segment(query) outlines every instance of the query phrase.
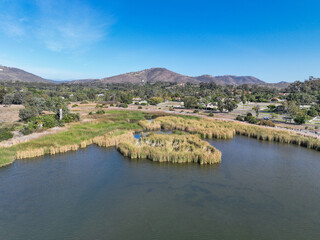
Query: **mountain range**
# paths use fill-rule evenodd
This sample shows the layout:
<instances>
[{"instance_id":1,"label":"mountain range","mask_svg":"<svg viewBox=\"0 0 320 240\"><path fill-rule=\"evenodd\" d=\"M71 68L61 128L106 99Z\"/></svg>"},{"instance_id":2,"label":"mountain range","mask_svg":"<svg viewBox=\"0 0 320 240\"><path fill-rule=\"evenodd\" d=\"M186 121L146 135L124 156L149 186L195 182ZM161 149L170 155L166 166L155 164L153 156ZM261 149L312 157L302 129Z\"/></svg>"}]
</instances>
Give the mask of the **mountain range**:
<instances>
[{"instance_id":1,"label":"mountain range","mask_svg":"<svg viewBox=\"0 0 320 240\"><path fill-rule=\"evenodd\" d=\"M114 83L125 83L140 84L160 82L181 83L193 83L198 84L203 82L208 83L212 82L221 85L239 85L246 84L267 85L271 85L255 77L251 76L235 76L231 75L219 76L203 75L194 77L190 76L183 75L163 68L152 68L144 70L135 72L127 73L110 77L99 79L87 79L67 81L72 84L85 83L99 83L103 84ZM0 81L12 81L31 82L54 83L58 83L58 81L48 80L33 74L17 68L7 67L0 65ZM281 83L281 87L287 85L286 83ZM62 81L65 83L66 81ZM277 84L270 84L273 85Z\"/></svg>"}]
</instances>

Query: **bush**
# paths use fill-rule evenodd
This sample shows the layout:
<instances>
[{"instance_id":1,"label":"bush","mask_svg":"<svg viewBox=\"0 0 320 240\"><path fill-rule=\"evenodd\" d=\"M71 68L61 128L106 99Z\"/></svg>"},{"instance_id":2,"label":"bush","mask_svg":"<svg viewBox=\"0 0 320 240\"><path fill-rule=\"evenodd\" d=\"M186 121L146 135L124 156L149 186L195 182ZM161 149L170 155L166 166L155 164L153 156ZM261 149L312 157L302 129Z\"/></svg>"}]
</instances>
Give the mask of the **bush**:
<instances>
[{"instance_id":1,"label":"bush","mask_svg":"<svg viewBox=\"0 0 320 240\"><path fill-rule=\"evenodd\" d=\"M26 124L20 131L23 135L28 135L32 133L37 130L38 126L35 124L31 122L31 123Z\"/></svg>"},{"instance_id":2,"label":"bush","mask_svg":"<svg viewBox=\"0 0 320 240\"><path fill-rule=\"evenodd\" d=\"M244 121L243 116L239 115L236 117L236 120L240 121Z\"/></svg>"},{"instance_id":3,"label":"bush","mask_svg":"<svg viewBox=\"0 0 320 240\"><path fill-rule=\"evenodd\" d=\"M139 105L138 109L142 109L141 105L140 107Z\"/></svg>"},{"instance_id":4,"label":"bush","mask_svg":"<svg viewBox=\"0 0 320 240\"><path fill-rule=\"evenodd\" d=\"M76 121L79 121L80 120L80 116L79 113L67 113L69 114L65 114L64 118L63 116L63 121L64 123L68 123Z\"/></svg>"},{"instance_id":5,"label":"bush","mask_svg":"<svg viewBox=\"0 0 320 240\"><path fill-rule=\"evenodd\" d=\"M169 111L174 111L174 108L173 107L169 107Z\"/></svg>"},{"instance_id":6,"label":"bush","mask_svg":"<svg viewBox=\"0 0 320 240\"><path fill-rule=\"evenodd\" d=\"M46 115L44 116L39 117L36 119L36 123L38 120L38 122L42 122L44 128L52 128L56 126L57 124L57 118L56 120L55 116L51 115Z\"/></svg>"},{"instance_id":7,"label":"bush","mask_svg":"<svg viewBox=\"0 0 320 240\"><path fill-rule=\"evenodd\" d=\"M8 140L9 139L13 137L13 135L10 130L6 128L2 128L1 130L0 128L0 141Z\"/></svg>"},{"instance_id":8,"label":"bush","mask_svg":"<svg viewBox=\"0 0 320 240\"><path fill-rule=\"evenodd\" d=\"M93 115L93 112L89 112L88 115Z\"/></svg>"},{"instance_id":9,"label":"bush","mask_svg":"<svg viewBox=\"0 0 320 240\"><path fill-rule=\"evenodd\" d=\"M294 122L300 125L303 124L307 123L306 122L306 117L304 116L297 116L294 118Z\"/></svg>"},{"instance_id":10,"label":"bush","mask_svg":"<svg viewBox=\"0 0 320 240\"><path fill-rule=\"evenodd\" d=\"M31 107L28 107L24 109L20 109L19 112L19 117L24 121L25 121L31 118L36 117L38 116L38 112L35 108Z\"/></svg>"},{"instance_id":11,"label":"bush","mask_svg":"<svg viewBox=\"0 0 320 240\"><path fill-rule=\"evenodd\" d=\"M110 107L113 107L114 105L115 104L110 104Z\"/></svg>"},{"instance_id":12,"label":"bush","mask_svg":"<svg viewBox=\"0 0 320 240\"><path fill-rule=\"evenodd\" d=\"M252 113L248 112L246 116L251 117L249 116L253 116Z\"/></svg>"},{"instance_id":13,"label":"bush","mask_svg":"<svg viewBox=\"0 0 320 240\"><path fill-rule=\"evenodd\" d=\"M212 117L215 115L213 113L209 113L209 116Z\"/></svg>"},{"instance_id":14,"label":"bush","mask_svg":"<svg viewBox=\"0 0 320 240\"><path fill-rule=\"evenodd\" d=\"M275 123L274 123L270 120L263 120L259 122L259 125L273 127L275 127Z\"/></svg>"},{"instance_id":15,"label":"bush","mask_svg":"<svg viewBox=\"0 0 320 240\"><path fill-rule=\"evenodd\" d=\"M194 113L199 113L199 109L198 111L197 109L192 112Z\"/></svg>"},{"instance_id":16,"label":"bush","mask_svg":"<svg viewBox=\"0 0 320 240\"><path fill-rule=\"evenodd\" d=\"M79 104L88 104L88 101L83 101Z\"/></svg>"},{"instance_id":17,"label":"bush","mask_svg":"<svg viewBox=\"0 0 320 240\"><path fill-rule=\"evenodd\" d=\"M258 119L257 121L256 117L252 116L247 116L245 117L245 121L247 121L249 123L254 124L258 123Z\"/></svg>"},{"instance_id":18,"label":"bush","mask_svg":"<svg viewBox=\"0 0 320 240\"><path fill-rule=\"evenodd\" d=\"M97 109L96 114L104 114L106 112L103 110L98 110Z\"/></svg>"},{"instance_id":19,"label":"bush","mask_svg":"<svg viewBox=\"0 0 320 240\"><path fill-rule=\"evenodd\" d=\"M76 104L72 105L72 108L79 107L77 106L79 105Z\"/></svg>"},{"instance_id":20,"label":"bush","mask_svg":"<svg viewBox=\"0 0 320 240\"><path fill-rule=\"evenodd\" d=\"M124 108L128 108L128 104L124 103L122 103L118 106Z\"/></svg>"}]
</instances>

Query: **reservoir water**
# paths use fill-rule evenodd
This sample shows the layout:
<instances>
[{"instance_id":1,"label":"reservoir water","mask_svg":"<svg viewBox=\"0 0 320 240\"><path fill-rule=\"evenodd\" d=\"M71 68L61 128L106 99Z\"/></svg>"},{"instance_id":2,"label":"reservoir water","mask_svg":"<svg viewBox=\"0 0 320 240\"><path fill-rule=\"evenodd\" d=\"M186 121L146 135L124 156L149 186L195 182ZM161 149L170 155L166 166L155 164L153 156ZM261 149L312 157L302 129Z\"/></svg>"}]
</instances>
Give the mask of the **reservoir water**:
<instances>
[{"instance_id":1,"label":"reservoir water","mask_svg":"<svg viewBox=\"0 0 320 240\"><path fill-rule=\"evenodd\" d=\"M242 137L237 137L229 141L209 141L223 153L221 166L202 166L194 164L186 164L180 165L164 163L154 163L148 160L133 161L125 158L113 148L108 149L91 146L86 149L55 156L47 156L35 159L17 161L12 165L0 169L0 240L48 240L65 239L69 240L130 239L215 239L219 240L234 239L256 240L271 239L292 240L299 239L320 240L320 153L300 147L273 143L268 143Z\"/></svg>"}]
</instances>

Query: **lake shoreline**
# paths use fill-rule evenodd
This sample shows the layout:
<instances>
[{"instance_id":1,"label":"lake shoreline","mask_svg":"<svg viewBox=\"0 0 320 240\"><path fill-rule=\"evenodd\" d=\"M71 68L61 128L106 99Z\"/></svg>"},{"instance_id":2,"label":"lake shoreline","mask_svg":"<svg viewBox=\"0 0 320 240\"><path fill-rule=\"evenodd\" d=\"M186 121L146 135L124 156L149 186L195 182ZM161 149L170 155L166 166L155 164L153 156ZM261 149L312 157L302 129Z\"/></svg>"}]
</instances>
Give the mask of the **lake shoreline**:
<instances>
[{"instance_id":1,"label":"lake shoreline","mask_svg":"<svg viewBox=\"0 0 320 240\"><path fill-rule=\"evenodd\" d=\"M320 140L315 138L302 136L298 134L285 130L281 130L268 127L254 125L240 122L220 120L201 116L177 115L172 114L164 117L159 117L152 121L146 120L145 115L150 113L138 111L114 110L109 110L106 116L103 116L95 121L76 123L71 125L64 131L48 135L6 148L0 148L0 168L9 165L17 159L22 159L42 156L48 154L54 154L77 150L80 148L84 148L88 145L95 143L99 145L98 139L105 139L99 144L103 146L103 142L108 138L113 139L113 134L117 135L128 134L133 135L132 131L137 131L150 130L154 131L162 128L166 128L170 130L177 130L200 135L202 139L210 139L214 138L221 139L231 139L236 135L241 135L259 140L277 142L297 145L320 151ZM112 144L104 144L105 147L110 146L115 146L121 141L117 140L111 140ZM197 122L200 124L206 124L210 127L202 128L204 127L196 128ZM175 119L184 120L178 124L174 123ZM191 122L188 126L188 121Z\"/></svg>"}]
</instances>

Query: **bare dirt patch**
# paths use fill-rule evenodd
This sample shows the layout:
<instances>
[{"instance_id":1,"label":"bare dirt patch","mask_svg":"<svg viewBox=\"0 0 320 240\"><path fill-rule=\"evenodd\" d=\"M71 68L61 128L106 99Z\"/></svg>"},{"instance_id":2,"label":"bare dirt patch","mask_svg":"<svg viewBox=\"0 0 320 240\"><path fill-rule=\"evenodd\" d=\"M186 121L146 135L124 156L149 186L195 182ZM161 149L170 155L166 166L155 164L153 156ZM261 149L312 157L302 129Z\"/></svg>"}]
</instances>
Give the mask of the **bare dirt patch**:
<instances>
[{"instance_id":1,"label":"bare dirt patch","mask_svg":"<svg viewBox=\"0 0 320 240\"><path fill-rule=\"evenodd\" d=\"M11 123L16 122L20 120L19 115L19 110L24 108L24 106L22 105L13 105L5 107L5 105L0 105L0 122L1 126L3 123L9 122Z\"/></svg>"}]
</instances>

